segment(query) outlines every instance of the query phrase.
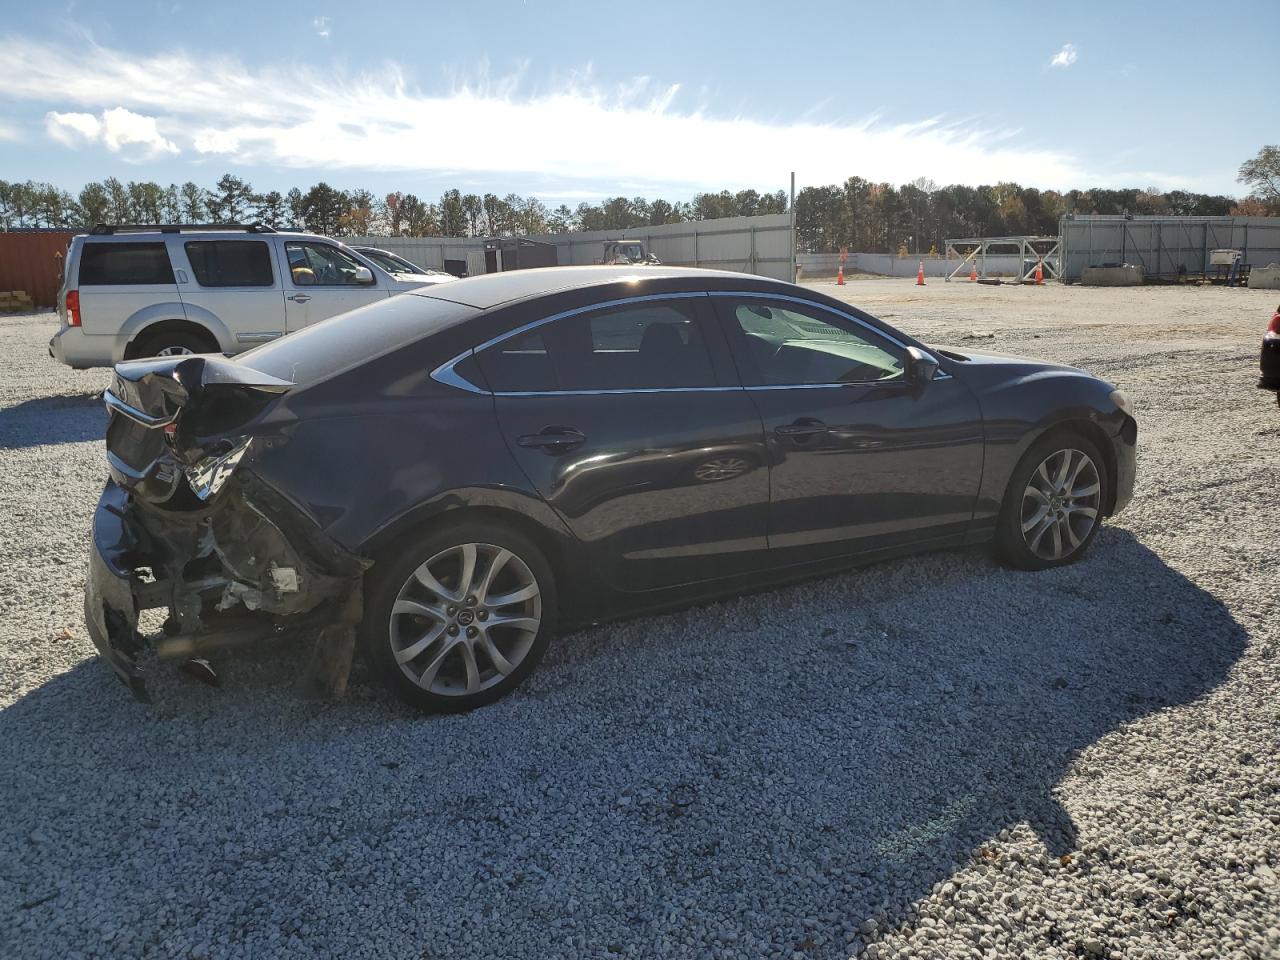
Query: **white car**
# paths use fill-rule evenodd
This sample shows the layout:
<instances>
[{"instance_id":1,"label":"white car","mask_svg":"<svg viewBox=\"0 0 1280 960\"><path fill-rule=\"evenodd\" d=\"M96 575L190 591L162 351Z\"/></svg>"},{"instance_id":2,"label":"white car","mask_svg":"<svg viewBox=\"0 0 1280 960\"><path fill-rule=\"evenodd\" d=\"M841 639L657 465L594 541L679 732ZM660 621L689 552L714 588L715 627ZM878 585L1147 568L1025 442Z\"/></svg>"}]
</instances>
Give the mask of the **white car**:
<instances>
[{"instance_id":1,"label":"white car","mask_svg":"<svg viewBox=\"0 0 1280 960\"><path fill-rule=\"evenodd\" d=\"M57 303L62 326L48 345L51 357L76 369L107 365L140 357L217 352L232 355L317 322L398 293L456 279L447 274L394 274L375 261L330 238L303 233L277 232L268 227L98 226L89 234L72 238Z\"/></svg>"}]
</instances>

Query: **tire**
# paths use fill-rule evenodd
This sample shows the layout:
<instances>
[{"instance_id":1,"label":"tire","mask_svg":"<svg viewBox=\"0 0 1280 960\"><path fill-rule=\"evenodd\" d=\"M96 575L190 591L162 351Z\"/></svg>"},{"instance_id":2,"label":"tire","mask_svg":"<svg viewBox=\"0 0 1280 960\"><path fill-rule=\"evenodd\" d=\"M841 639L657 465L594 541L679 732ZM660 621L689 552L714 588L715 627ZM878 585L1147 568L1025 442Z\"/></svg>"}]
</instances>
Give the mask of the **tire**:
<instances>
[{"instance_id":1,"label":"tire","mask_svg":"<svg viewBox=\"0 0 1280 960\"><path fill-rule=\"evenodd\" d=\"M1010 567L1027 570L1043 570L1076 562L1088 551L1101 525L1110 483L1104 459L1094 443L1077 432L1062 430L1047 435L1034 442L1011 473L998 521L995 542L997 559Z\"/></svg>"},{"instance_id":2,"label":"tire","mask_svg":"<svg viewBox=\"0 0 1280 960\"><path fill-rule=\"evenodd\" d=\"M218 345L211 337L187 331L177 330L170 332L160 332L143 336L133 354L134 358L142 358L189 354L215 353L220 352Z\"/></svg>"},{"instance_id":3,"label":"tire","mask_svg":"<svg viewBox=\"0 0 1280 960\"><path fill-rule=\"evenodd\" d=\"M403 702L427 712L461 712L494 702L518 686L536 668L557 628L557 590L550 564L535 543L519 531L496 522L464 521L417 530L400 538L380 553L367 578L361 642L374 674ZM471 590L458 590L469 552L472 557ZM500 559L495 575L488 577L489 568ZM510 597L519 598L506 603L485 602Z\"/></svg>"}]
</instances>

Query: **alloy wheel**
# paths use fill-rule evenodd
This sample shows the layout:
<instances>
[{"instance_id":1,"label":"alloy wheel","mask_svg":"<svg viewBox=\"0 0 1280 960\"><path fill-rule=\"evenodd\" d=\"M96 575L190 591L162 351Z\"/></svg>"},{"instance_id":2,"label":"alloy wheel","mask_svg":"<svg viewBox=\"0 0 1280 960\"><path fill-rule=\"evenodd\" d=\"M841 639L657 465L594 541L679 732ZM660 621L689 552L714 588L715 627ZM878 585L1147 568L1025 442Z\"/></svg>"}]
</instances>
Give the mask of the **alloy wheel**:
<instances>
[{"instance_id":1,"label":"alloy wheel","mask_svg":"<svg viewBox=\"0 0 1280 960\"><path fill-rule=\"evenodd\" d=\"M531 650L541 623L541 590L529 566L510 550L487 543L467 543L445 549L421 564L402 586L390 611L389 636L393 654L403 673L421 688L435 694L449 696L471 695L500 683L518 667Z\"/></svg>"},{"instance_id":2,"label":"alloy wheel","mask_svg":"<svg viewBox=\"0 0 1280 960\"><path fill-rule=\"evenodd\" d=\"M154 356L161 357L194 355L194 351L184 346L176 345L162 348Z\"/></svg>"},{"instance_id":3,"label":"alloy wheel","mask_svg":"<svg viewBox=\"0 0 1280 960\"><path fill-rule=\"evenodd\" d=\"M1039 558L1048 561L1058 561L1070 555L1080 548L1098 522L1101 491L1099 472L1093 460L1081 450L1066 449L1055 452L1044 459L1032 474L1022 497L1021 516L1021 531L1028 549Z\"/></svg>"}]
</instances>

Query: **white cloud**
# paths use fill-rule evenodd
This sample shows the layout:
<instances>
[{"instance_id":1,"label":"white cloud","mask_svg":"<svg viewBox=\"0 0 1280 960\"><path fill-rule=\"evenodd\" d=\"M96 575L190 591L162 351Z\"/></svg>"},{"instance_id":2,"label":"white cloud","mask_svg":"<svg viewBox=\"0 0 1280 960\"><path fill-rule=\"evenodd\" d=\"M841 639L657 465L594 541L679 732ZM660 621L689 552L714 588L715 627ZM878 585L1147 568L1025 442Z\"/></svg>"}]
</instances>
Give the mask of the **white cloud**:
<instances>
[{"instance_id":1,"label":"white cloud","mask_svg":"<svg viewBox=\"0 0 1280 960\"><path fill-rule=\"evenodd\" d=\"M1078 51L1075 45L1071 43L1066 43L1056 55L1050 60L1050 66L1066 68L1076 63L1078 56Z\"/></svg>"},{"instance_id":2,"label":"white cloud","mask_svg":"<svg viewBox=\"0 0 1280 960\"><path fill-rule=\"evenodd\" d=\"M313 19L312 24L313 28L318 36L326 39L330 37L331 33L331 19L327 16L322 16Z\"/></svg>"},{"instance_id":3,"label":"white cloud","mask_svg":"<svg viewBox=\"0 0 1280 960\"><path fill-rule=\"evenodd\" d=\"M824 122L811 116L787 122L711 114L677 87L639 78L623 87L602 89L586 71L548 89L526 91L527 80L511 78L456 80L446 92L416 90L395 65L364 75L294 66L251 67L233 59L174 53L143 57L92 45L73 59L93 69L64 70L71 53L55 44L0 38L0 99L40 102L104 113L49 113L48 132L64 143L98 139L115 151L130 143L155 155L177 153L179 143L198 154L241 164L324 170L408 171L473 179L520 172L543 180L548 195L634 183L636 190L689 192L709 188L782 185L791 169L797 169L802 183L840 182L853 172L869 179L899 183L924 174L939 182L993 183L1003 179L1050 188L1117 182L1122 174L1091 172L1069 153L1023 142L1016 131L986 128L973 121L933 117L910 123L891 123L878 116L847 122Z\"/></svg>"},{"instance_id":4,"label":"white cloud","mask_svg":"<svg viewBox=\"0 0 1280 960\"><path fill-rule=\"evenodd\" d=\"M50 137L67 147L101 142L110 152L124 154L127 159L145 160L168 154L177 154L180 150L173 142L160 134L156 118L142 115L121 107L105 109L100 117L88 113L51 111L45 115L46 130Z\"/></svg>"}]
</instances>

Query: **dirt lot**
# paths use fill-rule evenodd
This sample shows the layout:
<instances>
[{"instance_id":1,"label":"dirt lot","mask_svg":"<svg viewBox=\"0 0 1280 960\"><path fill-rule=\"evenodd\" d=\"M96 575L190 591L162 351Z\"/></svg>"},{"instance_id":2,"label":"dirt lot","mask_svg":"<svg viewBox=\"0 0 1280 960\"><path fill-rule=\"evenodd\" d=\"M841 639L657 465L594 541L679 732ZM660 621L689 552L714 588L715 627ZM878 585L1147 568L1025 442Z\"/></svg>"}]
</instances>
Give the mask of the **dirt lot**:
<instances>
[{"instance_id":1,"label":"dirt lot","mask_svg":"<svg viewBox=\"0 0 1280 960\"><path fill-rule=\"evenodd\" d=\"M297 645L220 661L224 687L212 690L158 666L151 708L135 703L94 657L80 615L90 515L103 479L101 371L69 372L45 355L52 316L0 318L0 766L0 955L19 957L787 957L1280 957L1280 619L1276 500L1280 463L1280 409L1254 386L1258 343L1277 294L1233 289L1006 287L859 279L842 288L817 284L933 343L1038 356L1082 366L1128 390L1138 409L1140 458L1135 502L1103 531L1086 562L1042 575L1005 572L977 550L905 560L673 615L600 627L563 638L528 685L507 701L464 717L419 718L357 678L343 703L300 702L289 687L302 655Z\"/></svg>"}]
</instances>

